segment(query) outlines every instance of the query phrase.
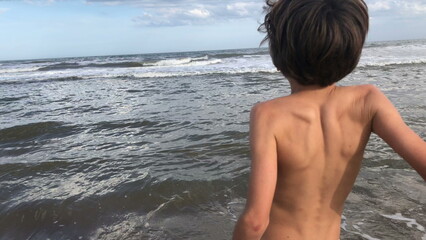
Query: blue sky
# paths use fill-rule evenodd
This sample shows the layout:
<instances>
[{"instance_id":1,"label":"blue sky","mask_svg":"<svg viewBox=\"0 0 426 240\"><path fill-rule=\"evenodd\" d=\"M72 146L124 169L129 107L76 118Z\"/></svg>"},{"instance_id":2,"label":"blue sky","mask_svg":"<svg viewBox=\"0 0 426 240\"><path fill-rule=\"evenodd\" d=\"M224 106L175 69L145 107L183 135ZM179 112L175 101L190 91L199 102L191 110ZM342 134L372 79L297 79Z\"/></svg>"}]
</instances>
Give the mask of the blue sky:
<instances>
[{"instance_id":1,"label":"blue sky","mask_svg":"<svg viewBox=\"0 0 426 240\"><path fill-rule=\"evenodd\" d=\"M25 59L103 55L135 54L144 53L186 51L258 47L260 41L263 37L256 29L262 19L263 0L69 0L25 0L20 1L0 0L0 60ZM426 38L426 0L367 0L370 9L371 23L369 41L393 40Z\"/></svg>"}]
</instances>

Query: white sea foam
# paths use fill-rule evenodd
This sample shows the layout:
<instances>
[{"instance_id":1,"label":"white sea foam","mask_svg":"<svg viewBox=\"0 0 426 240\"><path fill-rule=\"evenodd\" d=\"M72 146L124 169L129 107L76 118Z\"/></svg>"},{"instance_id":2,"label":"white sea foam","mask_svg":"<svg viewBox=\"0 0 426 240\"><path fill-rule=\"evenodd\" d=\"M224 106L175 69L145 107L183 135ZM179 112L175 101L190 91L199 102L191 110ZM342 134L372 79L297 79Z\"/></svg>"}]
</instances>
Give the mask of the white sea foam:
<instances>
[{"instance_id":1,"label":"white sea foam","mask_svg":"<svg viewBox=\"0 0 426 240\"><path fill-rule=\"evenodd\" d=\"M207 60L209 59L209 56L208 55L204 55L206 56L196 58L192 58L194 61Z\"/></svg>"},{"instance_id":2,"label":"white sea foam","mask_svg":"<svg viewBox=\"0 0 426 240\"><path fill-rule=\"evenodd\" d=\"M191 62L192 60L192 58L184 58L180 59L174 59L162 60L152 63L147 63L143 65L145 66L170 66L186 64Z\"/></svg>"},{"instance_id":3,"label":"white sea foam","mask_svg":"<svg viewBox=\"0 0 426 240\"><path fill-rule=\"evenodd\" d=\"M426 64L426 58L414 59L376 59L370 58L372 59L363 59L358 66L361 67L380 67L394 65L400 65L419 64Z\"/></svg>"},{"instance_id":4,"label":"white sea foam","mask_svg":"<svg viewBox=\"0 0 426 240\"><path fill-rule=\"evenodd\" d=\"M197 61L208 60L208 55L201 57L192 57L172 59L161 60L156 62L150 63L145 63L144 66L176 66L181 65L188 64L192 62Z\"/></svg>"},{"instance_id":5,"label":"white sea foam","mask_svg":"<svg viewBox=\"0 0 426 240\"><path fill-rule=\"evenodd\" d=\"M183 67L202 66L212 65L215 64L222 63L222 60L218 59L214 59L206 61L199 61L187 60L184 59L180 60L162 60L167 62L162 63L162 61L148 65L144 65L147 66L148 66L152 69L158 68L161 67L179 67L179 68Z\"/></svg>"},{"instance_id":6,"label":"white sea foam","mask_svg":"<svg viewBox=\"0 0 426 240\"><path fill-rule=\"evenodd\" d=\"M29 72L35 71L39 68L37 67L33 67L31 68L10 68L0 69L0 74L11 73Z\"/></svg>"},{"instance_id":7,"label":"white sea foam","mask_svg":"<svg viewBox=\"0 0 426 240\"><path fill-rule=\"evenodd\" d=\"M348 219L344 216L342 216L342 220L341 227L344 231L360 236L368 240L381 240L381 239L373 237L367 234L363 233L361 228L358 225L361 225L364 223L362 222L358 222L358 224L357 226L355 223L352 227L357 230L355 231L353 231L348 229L348 225L346 221Z\"/></svg>"},{"instance_id":8,"label":"white sea foam","mask_svg":"<svg viewBox=\"0 0 426 240\"><path fill-rule=\"evenodd\" d=\"M253 69L247 68L245 69L237 69L222 71L200 71L188 72L190 71L184 72L153 72L135 73L128 75L133 77L140 78L155 78L176 77L197 76L201 75L218 74L228 74L230 75L235 74L256 73L274 73L278 72L274 69Z\"/></svg>"},{"instance_id":9,"label":"white sea foam","mask_svg":"<svg viewBox=\"0 0 426 240\"><path fill-rule=\"evenodd\" d=\"M170 73L164 72L146 72L142 73L137 73L127 75L130 76L138 78L162 78L167 77L188 76L192 76L201 75L204 73L198 72L168 72Z\"/></svg>"},{"instance_id":10,"label":"white sea foam","mask_svg":"<svg viewBox=\"0 0 426 240\"><path fill-rule=\"evenodd\" d=\"M422 237L422 239L420 240L426 240L426 236L425 227L421 225L414 219L408 218L401 215L403 214L399 213L397 213L393 215L386 215L382 214L382 216L387 218L399 221L401 221L405 222L407 226L411 228L415 227L418 230L425 233Z\"/></svg>"},{"instance_id":11,"label":"white sea foam","mask_svg":"<svg viewBox=\"0 0 426 240\"><path fill-rule=\"evenodd\" d=\"M409 218L405 217L403 217L401 213L397 213L393 215L387 215L381 214L383 217L395 220L406 222L406 225L411 228L415 227L418 230L422 232L425 232L425 227L421 225L414 219Z\"/></svg>"},{"instance_id":12,"label":"white sea foam","mask_svg":"<svg viewBox=\"0 0 426 240\"><path fill-rule=\"evenodd\" d=\"M222 63L222 60L218 59L213 59L209 61L195 61L194 63L194 61L187 64L181 65L184 66L202 66L211 65L215 64Z\"/></svg>"},{"instance_id":13,"label":"white sea foam","mask_svg":"<svg viewBox=\"0 0 426 240\"><path fill-rule=\"evenodd\" d=\"M360 236L368 240L381 240L381 239L373 237L367 234L363 233L362 232L362 231L358 225L353 225L354 228L360 232L348 231L350 232Z\"/></svg>"},{"instance_id":14,"label":"white sea foam","mask_svg":"<svg viewBox=\"0 0 426 240\"><path fill-rule=\"evenodd\" d=\"M385 46L381 46L381 45L364 49L360 62L360 67L379 66L377 67L392 65L415 64L422 64L426 63L426 43L416 43L414 44L409 44Z\"/></svg>"}]
</instances>

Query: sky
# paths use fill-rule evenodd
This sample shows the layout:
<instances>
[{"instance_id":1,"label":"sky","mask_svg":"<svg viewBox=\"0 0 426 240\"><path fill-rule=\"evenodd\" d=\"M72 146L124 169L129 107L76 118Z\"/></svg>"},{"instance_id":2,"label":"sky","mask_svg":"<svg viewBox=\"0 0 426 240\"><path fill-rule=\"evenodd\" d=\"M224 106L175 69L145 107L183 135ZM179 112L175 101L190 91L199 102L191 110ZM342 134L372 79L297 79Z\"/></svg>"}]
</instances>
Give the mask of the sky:
<instances>
[{"instance_id":1,"label":"sky","mask_svg":"<svg viewBox=\"0 0 426 240\"><path fill-rule=\"evenodd\" d=\"M256 30L263 17L262 12L263 0L18 0L0 0L0 60L36 59L45 58L134 54L227 49L258 47L263 35ZM426 0L366 0L370 13L370 29L368 41L382 41L426 38Z\"/></svg>"}]
</instances>

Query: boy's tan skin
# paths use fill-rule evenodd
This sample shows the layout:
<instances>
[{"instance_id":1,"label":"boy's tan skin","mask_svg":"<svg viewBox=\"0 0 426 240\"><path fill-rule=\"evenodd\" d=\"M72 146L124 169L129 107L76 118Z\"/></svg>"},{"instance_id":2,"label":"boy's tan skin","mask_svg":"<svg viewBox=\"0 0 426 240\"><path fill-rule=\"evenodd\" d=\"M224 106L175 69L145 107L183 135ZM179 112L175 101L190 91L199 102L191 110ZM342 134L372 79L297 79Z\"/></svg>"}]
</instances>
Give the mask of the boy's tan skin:
<instances>
[{"instance_id":1,"label":"boy's tan skin","mask_svg":"<svg viewBox=\"0 0 426 240\"><path fill-rule=\"evenodd\" d=\"M372 131L383 139L401 156L426 180L426 143L404 123L398 112L389 100L375 86L367 85L344 87L338 87L334 84L328 87L304 86L290 80L292 95L257 104L252 110L250 124L250 141L252 153L252 164L248 198L245 210L236 225L233 239L249 240L253 239L330 240L339 239L341 218L344 203L353 186L361 166L364 150Z\"/></svg>"}]
</instances>

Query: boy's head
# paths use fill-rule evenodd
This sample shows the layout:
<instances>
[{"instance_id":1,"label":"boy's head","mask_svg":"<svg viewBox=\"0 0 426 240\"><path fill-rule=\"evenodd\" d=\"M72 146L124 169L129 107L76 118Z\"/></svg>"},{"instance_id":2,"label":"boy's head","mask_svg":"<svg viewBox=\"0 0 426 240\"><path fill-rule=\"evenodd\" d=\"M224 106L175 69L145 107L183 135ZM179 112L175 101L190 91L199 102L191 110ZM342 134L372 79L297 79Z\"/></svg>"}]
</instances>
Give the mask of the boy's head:
<instances>
[{"instance_id":1,"label":"boy's head","mask_svg":"<svg viewBox=\"0 0 426 240\"><path fill-rule=\"evenodd\" d=\"M369 19L367 6L363 0L266 0L267 3L265 21L262 25L267 34L264 41L269 40L270 51L274 65L288 78L294 80L303 85L313 85L328 86L340 80L353 71L359 61L369 26Z\"/></svg>"}]
</instances>

